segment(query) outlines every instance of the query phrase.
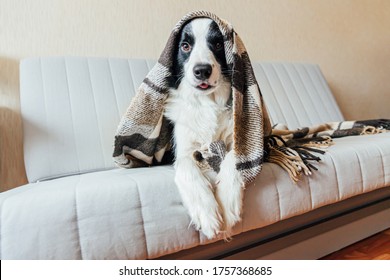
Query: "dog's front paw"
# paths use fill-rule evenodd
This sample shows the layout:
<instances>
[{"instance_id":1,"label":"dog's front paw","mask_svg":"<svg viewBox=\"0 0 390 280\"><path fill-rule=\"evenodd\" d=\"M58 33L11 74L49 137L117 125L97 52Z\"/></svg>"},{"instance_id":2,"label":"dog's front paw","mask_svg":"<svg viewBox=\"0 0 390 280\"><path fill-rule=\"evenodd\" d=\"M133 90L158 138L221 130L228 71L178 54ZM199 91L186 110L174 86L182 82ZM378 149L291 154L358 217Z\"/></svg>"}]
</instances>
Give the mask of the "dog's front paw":
<instances>
[{"instance_id":1,"label":"dog's front paw","mask_svg":"<svg viewBox=\"0 0 390 280\"><path fill-rule=\"evenodd\" d=\"M215 197L213 187L204 175L200 172L198 168L190 168L182 163L181 168L186 167L176 172L175 181L181 195L184 205L187 209L191 220L191 224L194 225L195 229L201 231L207 238L212 239L220 232L222 224L221 210Z\"/></svg>"},{"instance_id":2,"label":"dog's front paw","mask_svg":"<svg viewBox=\"0 0 390 280\"><path fill-rule=\"evenodd\" d=\"M222 209L222 214L224 222L225 229L225 235L230 236L233 226L241 220L241 216L243 200L244 188L244 184L240 174L235 168L235 159L233 153L229 152L224 160L221 165L221 169L217 177L216 196L219 203Z\"/></svg>"},{"instance_id":3,"label":"dog's front paw","mask_svg":"<svg viewBox=\"0 0 390 280\"><path fill-rule=\"evenodd\" d=\"M220 180L220 181L217 187L216 194L223 210L224 229L226 234L229 236L231 232L234 225L238 223L241 219L242 206L242 202L243 196L241 186L236 186L237 189L232 192L226 191L233 186L227 186L224 184L228 183L224 180Z\"/></svg>"},{"instance_id":4,"label":"dog's front paw","mask_svg":"<svg viewBox=\"0 0 390 280\"><path fill-rule=\"evenodd\" d=\"M222 218L220 214L219 210L218 208L213 210L209 208L207 212L206 209L201 210L199 209L194 213L190 213L191 219L191 223L195 228L197 230L202 232L208 239L212 239L216 237L221 231L222 222Z\"/></svg>"},{"instance_id":5,"label":"dog's front paw","mask_svg":"<svg viewBox=\"0 0 390 280\"><path fill-rule=\"evenodd\" d=\"M198 166L203 170L207 170L208 169L213 170L218 173L220 170L220 166L225 156L226 152L226 144L222 141L216 141L206 145L204 145L193 153L193 157Z\"/></svg>"}]
</instances>

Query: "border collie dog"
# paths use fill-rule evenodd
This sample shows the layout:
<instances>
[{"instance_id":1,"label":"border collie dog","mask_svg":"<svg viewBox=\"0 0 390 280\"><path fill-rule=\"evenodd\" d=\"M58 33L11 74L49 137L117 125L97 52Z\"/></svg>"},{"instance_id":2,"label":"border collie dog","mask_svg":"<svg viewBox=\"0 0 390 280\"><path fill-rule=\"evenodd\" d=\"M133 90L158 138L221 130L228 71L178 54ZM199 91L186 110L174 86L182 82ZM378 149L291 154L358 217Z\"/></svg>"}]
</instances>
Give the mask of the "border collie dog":
<instances>
[{"instance_id":1,"label":"border collie dog","mask_svg":"<svg viewBox=\"0 0 390 280\"><path fill-rule=\"evenodd\" d=\"M243 181L235 166L235 157L233 151L233 118L231 104L231 83L229 77L231 72L228 68L225 57L224 40L217 24L209 18L199 18L188 22L181 31L174 63L174 72L168 99L165 104L165 115L174 125L175 167L176 171L175 180L184 204L188 211L191 219L191 223L209 239L221 235L226 238L230 237L232 228L240 219L243 195ZM204 170L199 168L194 158L194 151L207 151L209 144L216 141L223 141L227 148L226 155L221 163L219 173L210 169Z\"/></svg>"}]
</instances>

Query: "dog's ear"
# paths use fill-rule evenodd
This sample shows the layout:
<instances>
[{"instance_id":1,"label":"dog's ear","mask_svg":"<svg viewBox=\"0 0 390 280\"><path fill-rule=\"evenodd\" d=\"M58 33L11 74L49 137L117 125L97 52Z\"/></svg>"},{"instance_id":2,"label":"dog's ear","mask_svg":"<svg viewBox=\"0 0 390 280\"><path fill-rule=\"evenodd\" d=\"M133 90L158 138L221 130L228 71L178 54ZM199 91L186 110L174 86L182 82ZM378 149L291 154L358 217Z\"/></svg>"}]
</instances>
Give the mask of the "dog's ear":
<instances>
[{"instance_id":1,"label":"dog's ear","mask_svg":"<svg viewBox=\"0 0 390 280\"><path fill-rule=\"evenodd\" d=\"M171 75L168 79L168 86L171 88L177 89L181 79L182 78L181 75L178 65L177 60L175 57L171 58L174 60L171 67ZM178 51L174 52L177 53L177 52Z\"/></svg>"},{"instance_id":2,"label":"dog's ear","mask_svg":"<svg viewBox=\"0 0 390 280\"><path fill-rule=\"evenodd\" d=\"M170 88L174 88L177 89L183 77L183 70L184 64L188 56L183 55L180 51L180 46L183 40L186 40L184 34L191 30L190 20L183 24L178 32L175 32L171 38L171 53L170 51L171 56L170 58L171 60L169 64L171 68L171 75L168 80Z\"/></svg>"},{"instance_id":3,"label":"dog's ear","mask_svg":"<svg viewBox=\"0 0 390 280\"><path fill-rule=\"evenodd\" d=\"M180 31L175 38L173 46L173 50L171 60L172 58L170 73L171 71L171 74L168 80L168 86L171 88L177 89L177 88L180 83L181 78L182 80L182 75L178 59L179 51L179 47L181 39L181 31Z\"/></svg>"}]
</instances>

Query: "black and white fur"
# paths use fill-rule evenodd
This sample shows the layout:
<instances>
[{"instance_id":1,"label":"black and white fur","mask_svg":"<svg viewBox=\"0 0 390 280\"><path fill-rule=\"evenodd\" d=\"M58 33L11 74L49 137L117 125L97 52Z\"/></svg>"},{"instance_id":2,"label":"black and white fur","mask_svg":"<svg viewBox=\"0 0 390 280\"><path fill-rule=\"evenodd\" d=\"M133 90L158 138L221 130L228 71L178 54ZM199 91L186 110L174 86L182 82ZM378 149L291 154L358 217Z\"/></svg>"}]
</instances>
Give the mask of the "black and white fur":
<instances>
[{"instance_id":1,"label":"black and white fur","mask_svg":"<svg viewBox=\"0 0 390 280\"><path fill-rule=\"evenodd\" d=\"M243 195L243 179L235 167L236 162L233 150L233 118L231 105L231 83L229 79L229 72L226 62L223 37L216 23L209 18L200 18L191 21L184 26L181 32L174 64L174 73L168 98L165 105L165 116L174 123L175 167L176 171L175 180L184 204L188 211L193 225L210 239L220 234L229 237L233 226L240 220ZM224 141L227 147L227 153L221 164L219 174L211 170L200 170L193 157L194 150L207 150L209 144L219 140Z\"/></svg>"}]
</instances>

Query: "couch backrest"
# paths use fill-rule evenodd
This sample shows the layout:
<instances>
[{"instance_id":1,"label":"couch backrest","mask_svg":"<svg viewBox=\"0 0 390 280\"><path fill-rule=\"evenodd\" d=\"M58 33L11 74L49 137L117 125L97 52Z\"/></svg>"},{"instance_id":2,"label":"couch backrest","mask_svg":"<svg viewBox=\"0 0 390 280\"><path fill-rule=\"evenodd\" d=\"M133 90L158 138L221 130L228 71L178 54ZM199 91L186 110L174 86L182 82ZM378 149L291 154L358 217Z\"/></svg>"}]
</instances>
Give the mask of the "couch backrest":
<instances>
[{"instance_id":1,"label":"couch backrest","mask_svg":"<svg viewBox=\"0 0 390 280\"><path fill-rule=\"evenodd\" d=\"M304 126L309 126L325 122L334 121L343 121L343 116L318 65L303 63L254 63L253 68L266 105L273 123L281 123L286 124L292 129Z\"/></svg>"},{"instance_id":2,"label":"couch backrest","mask_svg":"<svg viewBox=\"0 0 390 280\"><path fill-rule=\"evenodd\" d=\"M24 153L27 176L30 182L64 176L113 168L112 153L114 135L122 115L128 106L138 87L156 61L150 60L134 59L56 57L54 58L32 58L23 60L20 65L21 97L21 107L24 129ZM309 64L275 63L252 63L273 123L285 123L293 128L328 121L338 121L344 119L318 66Z\"/></svg>"}]
</instances>

